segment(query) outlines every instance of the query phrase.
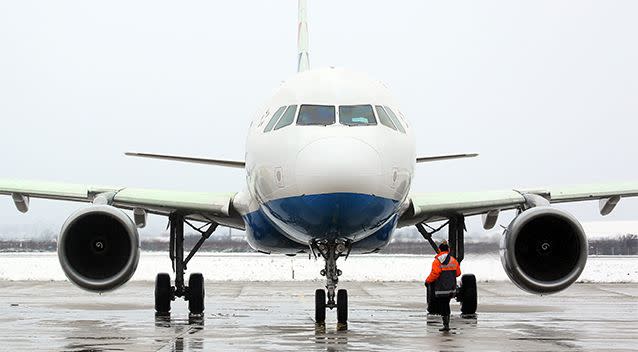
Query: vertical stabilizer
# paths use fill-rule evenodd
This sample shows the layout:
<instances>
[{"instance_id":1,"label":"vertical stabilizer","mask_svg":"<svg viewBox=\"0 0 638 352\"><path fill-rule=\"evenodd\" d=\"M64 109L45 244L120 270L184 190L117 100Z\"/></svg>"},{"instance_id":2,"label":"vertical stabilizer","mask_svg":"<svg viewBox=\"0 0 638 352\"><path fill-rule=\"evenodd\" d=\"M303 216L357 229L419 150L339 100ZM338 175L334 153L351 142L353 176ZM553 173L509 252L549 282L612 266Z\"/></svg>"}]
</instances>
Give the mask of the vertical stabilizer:
<instances>
[{"instance_id":1,"label":"vertical stabilizer","mask_svg":"<svg viewBox=\"0 0 638 352\"><path fill-rule=\"evenodd\" d=\"M308 46L309 46L308 30L307 17L307 0L298 0L298 44L298 73L310 69Z\"/></svg>"}]
</instances>

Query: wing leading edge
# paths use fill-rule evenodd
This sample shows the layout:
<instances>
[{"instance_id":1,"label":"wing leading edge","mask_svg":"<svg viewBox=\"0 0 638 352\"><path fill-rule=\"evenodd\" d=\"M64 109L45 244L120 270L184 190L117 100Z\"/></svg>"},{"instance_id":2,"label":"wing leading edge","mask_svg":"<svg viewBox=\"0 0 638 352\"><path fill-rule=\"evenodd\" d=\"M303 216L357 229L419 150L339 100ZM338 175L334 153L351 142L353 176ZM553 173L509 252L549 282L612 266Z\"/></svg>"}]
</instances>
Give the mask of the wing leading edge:
<instances>
[{"instance_id":1,"label":"wing leading edge","mask_svg":"<svg viewBox=\"0 0 638 352\"><path fill-rule=\"evenodd\" d=\"M409 204L399 220L399 227L409 226L422 222L442 220L454 214L469 216L519 208L527 202L525 195L529 194L541 196L551 203L561 203L591 200L601 200L600 207L601 214L606 215L611 211L620 198L638 196L638 182L619 183L552 188L528 189L478 192L453 192L419 193L409 194Z\"/></svg>"},{"instance_id":2,"label":"wing leading edge","mask_svg":"<svg viewBox=\"0 0 638 352\"><path fill-rule=\"evenodd\" d=\"M0 194L12 196L19 210L26 211L22 204L29 202L29 198L37 198L94 203L98 197L104 198L109 204L119 208L132 210L137 208L141 208L152 214L165 215L178 211L184 213L189 219L205 221L213 221L225 226L241 229L245 226L240 216L235 212L232 204L235 193L188 192L150 189L103 186L94 186L74 184L12 180L0 180Z\"/></svg>"}]
</instances>

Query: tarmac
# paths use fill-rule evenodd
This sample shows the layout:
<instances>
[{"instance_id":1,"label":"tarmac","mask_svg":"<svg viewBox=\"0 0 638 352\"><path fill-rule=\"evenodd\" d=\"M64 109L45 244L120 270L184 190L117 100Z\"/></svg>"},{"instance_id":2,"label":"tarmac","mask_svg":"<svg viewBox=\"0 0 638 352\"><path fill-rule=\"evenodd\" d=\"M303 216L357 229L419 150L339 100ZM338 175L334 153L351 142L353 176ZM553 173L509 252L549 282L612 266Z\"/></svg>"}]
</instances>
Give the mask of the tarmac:
<instances>
[{"instance_id":1,"label":"tarmac","mask_svg":"<svg viewBox=\"0 0 638 352\"><path fill-rule=\"evenodd\" d=\"M314 322L314 289L321 287L321 282L206 282L206 311L202 318L189 319L185 301L175 301L170 318L156 318L153 311L153 282L132 282L115 291L99 295L80 290L68 282L0 281L0 351L216 351L220 350L293 351L407 351L411 350L428 351L491 351L638 350L638 284L577 284L560 294L540 297L528 294L506 282L479 283L479 311L475 318L461 318L458 303L453 305L452 332L440 333L440 317L426 315L425 308L424 288L416 282L342 282L339 287L349 290L349 323L346 329L337 328L335 311L328 311L326 326L316 326Z\"/></svg>"}]
</instances>

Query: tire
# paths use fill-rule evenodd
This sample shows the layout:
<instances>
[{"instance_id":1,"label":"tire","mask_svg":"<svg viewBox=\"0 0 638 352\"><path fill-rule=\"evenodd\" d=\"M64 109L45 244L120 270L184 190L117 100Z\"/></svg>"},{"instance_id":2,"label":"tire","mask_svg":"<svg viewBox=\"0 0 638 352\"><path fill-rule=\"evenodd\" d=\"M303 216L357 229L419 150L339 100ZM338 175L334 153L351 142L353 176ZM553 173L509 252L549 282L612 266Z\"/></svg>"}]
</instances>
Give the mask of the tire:
<instances>
[{"instance_id":1,"label":"tire","mask_svg":"<svg viewBox=\"0 0 638 352\"><path fill-rule=\"evenodd\" d=\"M169 314L171 307L172 291L170 278L169 274L165 273L159 273L156 278L155 285L155 290L154 294L155 298L155 310L157 314L162 315Z\"/></svg>"},{"instance_id":2,"label":"tire","mask_svg":"<svg viewBox=\"0 0 638 352\"><path fill-rule=\"evenodd\" d=\"M204 310L204 296L205 298L204 279L202 273L192 273L189 278L189 292L188 309L191 314L202 314Z\"/></svg>"},{"instance_id":3,"label":"tire","mask_svg":"<svg viewBox=\"0 0 638 352\"><path fill-rule=\"evenodd\" d=\"M325 324L326 308L326 294L325 290L321 289L317 289L315 292L315 324Z\"/></svg>"},{"instance_id":4,"label":"tire","mask_svg":"<svg viewBox=\"0 0 638 352\"><path fill-rule=\"evenodd\" d=\"M348 320L348 297L347 290L343 289L339 289L337 293L337 319L338 323L342 324L346 324Z\"/></svg>"},{"instance_id":5,"label":"tire","mask_svg":"<svg viewBox=\"0 0 638 352\"><path fill-rule=\"evenodd\" d=\"M462 275L461 282L460 294L461 298L460 302L461 304L461 313L469 315L476 313L477 309L477 288L476 279L473 274Z\"/></svg>"}]
</instances>

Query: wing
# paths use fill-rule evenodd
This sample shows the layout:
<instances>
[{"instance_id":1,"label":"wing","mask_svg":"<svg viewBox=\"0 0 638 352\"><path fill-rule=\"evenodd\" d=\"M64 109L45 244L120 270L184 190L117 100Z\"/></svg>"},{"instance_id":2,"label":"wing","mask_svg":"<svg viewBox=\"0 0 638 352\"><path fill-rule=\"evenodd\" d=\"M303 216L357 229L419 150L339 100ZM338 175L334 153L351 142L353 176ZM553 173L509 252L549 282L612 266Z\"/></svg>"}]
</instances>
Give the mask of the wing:
<instances>
[{"instance_id":1,"label":"wing","mask_svg":"<svg viewBox=\"0 0 638 352\"><path fill-rule=\"evenodd\" d=\"M18 209L23 212L28 209L29 198L37 198L85 202L94 202L100 197L109 204L122 209L132 209L141 208L152 214L167 215L176 211L186 214L188 219L203 221L214 221L222 225L240 229L244 229L244 224L242 219L232 206L235 193L186 192L162 190L103 186L92 186L73 184L11 180L0 180L0 194L12 196Z\"/></svg>"},{"instance_id":2,"label":"wing","mask_svg":"<svg viewBox=\"0 0 638 352\"><path fill-rule=\"evenodd\" d=\"M399 227L409 226L422 222L442 220L448 218L452 215L463 215L468 216L481 214L498 213L499 211L519 208L528 202L527 195L534 195L542 197L551 203L560 203L590 200L600 200L600 211L602 215L607 215L621 198L638 196L638 183L634 182L624 183L593 185L585 185L569 187L476 192L456 192L422 193L409 194L409 203L399 221Z\"/></svg>"}]
</instances>

